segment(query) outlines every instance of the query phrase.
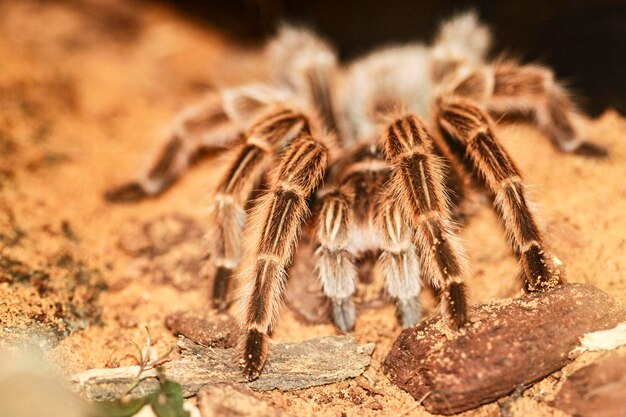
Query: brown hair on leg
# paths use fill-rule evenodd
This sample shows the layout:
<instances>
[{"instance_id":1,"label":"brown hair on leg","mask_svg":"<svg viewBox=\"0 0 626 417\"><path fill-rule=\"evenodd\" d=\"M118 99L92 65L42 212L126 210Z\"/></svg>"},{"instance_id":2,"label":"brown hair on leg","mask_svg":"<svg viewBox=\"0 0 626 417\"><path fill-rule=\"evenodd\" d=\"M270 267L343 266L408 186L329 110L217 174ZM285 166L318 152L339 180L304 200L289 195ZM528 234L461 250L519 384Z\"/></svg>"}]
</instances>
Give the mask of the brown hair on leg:
<instances>
[{"instance_id":1,"label":"brown hair on leg","mask_svg":"<svg viewBox=\"0 0 626 417\"><path fill-rule=\"evenodd\" d=\"M237 147L233 152L233 158L228 169L219 184L211 209L211 217L212 223L208 235L211 239L210 249L211 261L217 268L214 282L212 298L214 307L221 311L227 310L228 304L226 299L232 270L238 266L241 255L241 238L245 220L245 205L250 196L254 186L259 183L277 150L299 131L309 131L307 119L301 114L284 107L277 107L263 114L257 122L253 124L246 134L246 142Z\"/></svg>"},{"instance_id":2,"label":"brown hair on leg","mask_svg":"<svg viewBox=\"0 0 626 417\"><path fill-rule=\"evenodd\" d=\"M323 177L327 165L328 151L326 146L311 136L309 132L302 131L288 146L272 179L269 192L254 206L253 213L254 220L251 226L254 234L248 261L248 268L243 272L247 282L242 298L244 334L242 340L243 371L248 380L254 380L259 376L267 356L267 335L278 315L286 276L286 269L290 262L298 239L301 226L309 214L307 198L316 190Z\"/></svg>"},{"instance_id":3,"label":"brown hair on leg","mask_svg":"<svg viewBox=\"0 0 626 417\"><path fill-rule=\"evenodd\" d=\"M607 151L601 147L586 141L584 129L586 118L577 107L566 88L555 80L553 73L547 68L537 65L521 65L513 60L498 60L492 66L493 76L493 89L491 97L485 100L487 111L496 116L531 116L537 125L562 151L579 153L584 155L600 157L609 155Z\"/></svg>"},{"instance_id":4,"label":"brown hair on leg","mask_svg":"<svg viewBox=\"0 0 626 417\"><path fill-rule=\"evenodd\" d=\"M416 241L424 271L435 287L442 289L451 296L443 298L442 306L446 311L453 326L459 328L467 319L467 310L465 292L455 290L464 286L463 278L467 270L467 262L463 246L453 230L449 205L441 164L432 152L433 140L423 123L415 116L409 115L397 119L389 125L383 138L383 143L386 156L393 168L390 184L392 195L404 210L405 217L416 230Z\"/></svg>"},{"instance_id":5,"label":"brown hair on leg","mask_svg":"<svg viewBox=\"0 0 626 417\"><path fill-rule=\"evenodd\" d=\"M195 159L203 150L212 149L222 149L227 146L236 143L242 133L224 111L222 97L218 94L212 94L202 104L186 109L179 114L169 130L168 137L147 172L140 178L113 188L105 193L105 198L109 201L119 203L134 202L142 199L159 195L167 189L185 172Z\"/></svg>"},{"instance_id":6,"label":"brown hair on leg","mask_svg":"<svg viewBox=\"0 0 626 417\"><path fill-rule=\"evenodd\" d=\"M505 229L509 244L514 252L520 256L523 277L527 290L532 291L550 288L563 281L562 272L555 264L555 260L545 252L542 234L532 212L520 171L495 136L490 118L479 106L468 100L460 99L442 100L435 118L444 139L452 148L464 150L467 159L473 167L473 173L483 182L494 198L494 207Z\"/></svg>"}]
</instances>

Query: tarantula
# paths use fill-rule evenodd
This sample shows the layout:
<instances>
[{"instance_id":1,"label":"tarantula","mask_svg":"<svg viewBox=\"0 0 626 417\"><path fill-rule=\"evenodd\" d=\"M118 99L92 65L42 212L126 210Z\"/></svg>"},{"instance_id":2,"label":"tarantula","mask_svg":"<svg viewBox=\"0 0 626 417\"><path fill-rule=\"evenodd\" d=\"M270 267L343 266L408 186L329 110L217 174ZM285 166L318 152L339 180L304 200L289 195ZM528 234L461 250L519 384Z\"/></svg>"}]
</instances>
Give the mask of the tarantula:
<instances>
[{"instance_id":1,"label":"tarantula","mask_svg":"<svg viewBox=\"0 0 626 417\"><path fill-rule=\"evenodd\" d=\"M379 49L345 67L340 66L332 46L307 30L284 27L265 49L274 78L271 83L250 84L213 93L201 105L181 113L162 152L145 177L113 189L106 195L112 201L128 201L161 193L184 172L195 155L202 149L229 149L233 157L213 199L210 261L214 266L213 304L220 310L226 309L229 283L235 270L246 280L241 296L242 368L249 381L258 377L267 358L269 332L277 318L287 273L303 225L310 216L310 207L316 206L317 267L323 290L331 301L333 321L341 331L349 332L355 327L355 308L352 300L357 274L354 262L367 251L379 251L375 271L386 279L386 292L395 299L402 326L408 327L420 319L421 274L440 294L443 311L453 329L465 324L468 312L464 281L468 268L464 247L458 237L454 214L468 187L480 187L490 196L512 251L520 261L520 275L527 291L539 291L556 286L564 280L560 260L546 252L544 238L530 204L520 170L497 139L493 118L529 118L564 152L585 150L599 155L604 151L582 140L585 119L549 69L505 59L486 61L491 35L471 12L442 23L432 46L418 43ZM253 193L258 184L265 184L264 193Z\"/></svg>"}]
</instances>

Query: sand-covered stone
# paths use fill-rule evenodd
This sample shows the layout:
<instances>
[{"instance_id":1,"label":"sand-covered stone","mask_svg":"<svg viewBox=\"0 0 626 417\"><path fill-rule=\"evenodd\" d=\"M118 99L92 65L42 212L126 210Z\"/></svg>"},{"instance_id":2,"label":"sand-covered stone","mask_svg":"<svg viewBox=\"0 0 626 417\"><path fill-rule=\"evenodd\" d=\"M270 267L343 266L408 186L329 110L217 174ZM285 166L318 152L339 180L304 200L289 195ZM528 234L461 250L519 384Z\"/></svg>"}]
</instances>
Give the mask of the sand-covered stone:
<instances>
[{"instance_id":1,"label":"sand-covered stone","mask_svg":"<svg viewBox=\"0 0 626 417\"><path fill-rule=\"evenodd\" d=\"M459 333L452 332L439 315L402 332L384 362L385 370L393 382L419 400L423 399L424 408L433 413L448 415L464 411L495 400L513 391L516 387L534 382L564 366L569 360L569 353L577 346L580 337L589 332L610 328L624 319L625 311L620 305L596 287L582 284L567 284L546 292L528 294L513 300L502 300L477 307L471 314L471 323Z\"/></svg>"}]
</instances>

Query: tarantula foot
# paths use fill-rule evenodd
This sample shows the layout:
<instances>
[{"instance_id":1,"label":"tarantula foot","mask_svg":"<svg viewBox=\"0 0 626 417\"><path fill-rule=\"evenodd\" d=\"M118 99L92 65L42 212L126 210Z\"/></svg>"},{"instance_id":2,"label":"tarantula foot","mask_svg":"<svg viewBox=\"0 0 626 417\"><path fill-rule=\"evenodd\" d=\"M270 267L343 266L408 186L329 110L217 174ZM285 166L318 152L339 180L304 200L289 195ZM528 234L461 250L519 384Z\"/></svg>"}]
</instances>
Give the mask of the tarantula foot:
<instances>
[{"instance_id":1,"label":"tarantula foot","mask_svg":"<svg viewBox=\"0 0 626 417\"><path fill-rule=\"evenodd\" d=\"M266 334L262 333L255 329L248 331L245 338L242 364L244 375L249 382L255 380L259 377L267 358L268 343Z\"/></svg>"},{"instance_id":2,"label":"tarantula foot","mask_svg":"<svg viewBox=\"0 0 626 417\"><path fill-rule=\"evenodd\" d=\"M332 309L333 321L339 330L345 333L353 331L355 327L355 321L356 315L354 301L349 297L345 298L332 298Z\"/></svg>"},{"instance_id":3,"label":"tarantula foot","mask_svg":"<svg viewBox=\"0 0 626 417\"><path fill-rule=\"evenodd\" d=\"M149 195L145 190L141 184L137 182L130 182L125 184L115 187L105 193L105 199L110 202L117 203L129 203L138 201L147 198Z\"/></svg>"},{"instance_id":4,"label":"tarantula foot","mask_svg":"<svg viewBox=\"0 0 626 417\"><path fill-rule=\"evenodd\" d=\"M530 292L545 291L553 288L565 282L565 270L562 262L555 256L548 255L537 246L533 246L526 252L522 255L522 270L521 272L524 284L524 288L526 292Z\"/></svg>"},{"instance_id":5,"label":"tarantula foot","mask_svg":"<svg viewBox=\"0 0 626 417\"><path fill-rule=\"evenodd\" d=\"M217 269L213 286L212 301L213 307L220 312L224 312L228 309L228 305L227 296L230 278L231 270L232 269L220 266Z\"/></svg>"},{"instance_id":6,"label":"tarantula foot","mask_svg":"<svg viewBox=\"0 0 626 417\"><path fill-rule=\"evenodd\" d=\"M413 297L404 299L400 298L397 300L396 311L398 317L401 323L403 328L408 328L416 324L420 321L421 317L421 306L418 295Z\"/></svg>"},{"instance_id":7,"label":"tarantula foot","mask_svg":"<svg viewBox=\"0 0 626 417\"><path fill-rule=\"evenodd\" d=\"M450 325L453 329L457 330L464 326L468 321L468 310L467 293L465 285L461 282L454 282L449 285L442 294L443 299L442 302L442 306L447 314Z\"/></svg>"},{"instance_id":8,"label":"tarantula foot","mask_svg":"<svg viewBox=\"0 0 626 417\"><path fill-rule=\"evenodd\" d=\"M604 159L609 157L609 152L606 148L596 144L589 142L583 142L574 150L574 154L592 158Z\"/></svg>"}]
</instances>

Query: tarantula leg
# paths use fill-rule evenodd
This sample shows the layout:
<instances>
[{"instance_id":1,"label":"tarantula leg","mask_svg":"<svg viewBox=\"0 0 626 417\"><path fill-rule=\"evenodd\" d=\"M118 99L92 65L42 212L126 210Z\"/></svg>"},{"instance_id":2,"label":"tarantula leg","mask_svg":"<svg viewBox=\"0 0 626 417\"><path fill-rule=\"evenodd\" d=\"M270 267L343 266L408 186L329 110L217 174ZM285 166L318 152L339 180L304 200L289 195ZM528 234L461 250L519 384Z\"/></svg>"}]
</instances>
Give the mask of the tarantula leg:
<instances>
[{"instance_id":1,"label":"tarantula leg","mask_svg":"<svg viewBox=\"0 0 626 417\"><path fill-rule=\"evenodd\" d=\"M216 149L226 147L238 139L239 135L238 130L224 111L221 99L218 95L213 95L201 105L185 110L178 116L171 129L167 140L146 174L141 178L113 188L105 193L105 197L108 201L121 203L126 202L131 202L158 195L164 191L183 174L193 160L202 150L212 148Z\"/></svg>"},{"instance_id":2,"label":"tarantula leg","mask_svg":"<svg viewBox=\"0 0 626 417\"><path fill-rule=\"evenodd\" d=\"M352 218L351 197L339 189L325 194L321 200L321 207L318 217L317 234L320 245L316 252L317 258L317 266L324 293L331 299L332 307L333 321L342 332L349 332L353 330L355 325L355 307L351 298L356 288L357 272L353 262L354 256L348 249L348 231Z\"/></svg>"},{"instance_id":3,"label":"tarantula leg","mask_svg":"<svg viewBox=\"0 0 626 417\"><path fill-rule=\"evenodd\" d=\"M332 297L331 299L332 317L333 321L339 330L345 333L353 331L355 327L356 319L356 308L351 296L347 297Z\"/></svg>"},{"instance_id":4,"label":"tarantula leg","mask_svg":"<svg viewBox=\"0 0 626 417\"><path fill-rule=\"evenodd\" d=\"M531 209L522 180L521 174L511 158L495 137L489 116L478 107L469 101L461 99L451 99L440 103L436 120L448 145L464 158L470 164L474 167L474 172L484 183L494 198L495 209L505 229L509 243L515 253L520 256L523 277L527 291L536 291L553 287L562 282L561 271L544 249L543 237Z\"/></svg>"},{"instance_id":5,"label":"tarantula leg","mask_svg":"<svg viewBox=\"0 0 626 417\"><path fill-rule=\"evenodd\" d=\"M213 306L217 311L221 312L225 312L228 308L228 303L227 298L232 270L233 269L222 266L218 266L216 272L213 286L212 297L212 302Z\"/></svg>"},{"instance_id":6,"label":"tarantula leg","mask_svg":"<svg viewBox=\"0 0 626 417\"><path fill-rule=\"evenodd\" d=\"M415 116L410 115L398 119L389 125L383 139L385 153L393 168L390 186L394 197L401 206L410 226L416 229L416 242L424 272L435 287L443 289L442 306L454 327L458 328L467 321L467 302L463 278L467 269L464 249L459 239L454 233L441 164L432 152L433 141L422 122Z\"/></svg>"},{"instance_id":7,"label":"tarantula leg","mask_svg":"<svg viewBox=\"0 0 626 417\"><path fill-rule=\"evenodd\" d=\"M243 350L242 362L244 374L249 381L258 378L267 357L268 345L267 334L278 315L286 273L286 268L290 262L296 245L302 223L309 214L307 200L317 188L323 177L327 164L328 150L325 145L311 136L309 132L303 131L289 145L271 182L270 190L253 209L258 231L251 249L250 267L246 272L248 282L243 294L242 300L245 311L242 325L244 332L242 344Z\"/></svg>"},{"instance_id":8,"label":"tarantula leg","mask_svg":"<svg viewBox=\"0 0 626 417\"><path fill-rule=\"evenodd\" d=\"M234 158L228 170L218 185L211 211L212 219L212 226L208 235L211 239L210 251L213 264L217 267L212 294L213 306L223 312L228 306L226 298L228 290L231 272L239 263L241 255L241 236L245 221L245 205L255 185L259 183L267 169L275 150L301 130L309 131L307 121L302 115L285 108L279 107L264 113L257 122L251 126L246 135L246 142L238 146L233 152Z\"/></svg>"},{"instance_id":9,"label":"tarantula leg","mask_svg":"<svg viewBox=\"0 0 626 417\"><path fill-rule=\"evenodd\" d=\"M280 82L291 86L299 97L305 97L307 102L312 104L312 111L316 114L316 118L320 123L319 129L329 133L337 130L337 118L334 93L335 89L335 76L338 71L337 59L335 50L328 42L309 30L287 26L279 28L279 33L267 46L266 50L273 64L271 70L275 78Z\"/></svg>"},{"instance_id":10,"label":"tarantula leg","mask_svg":"<svg viewBox=\"0 0 626 417\"><path fill-rule=\"evenodd\" d=\"M597 145L585 141L583 130L584 117L576 107L565 89L554 78L553 74L549 69L535 65L520 65L511 60L497 62L493 67L493 96L487 100L487 108L489 112L496 115L509 113L522 115L530 113L540 129L544 131L563 152L574 152L590 156L601 157L609 155L607 150Z\"/></svg>"},{"instance_id":11,"label":"tarantula leg","mask_svg":"<svg viewBox=\"0 0 626 417\"><path fill-rule=\"evenodd\" d=\"M132 202L160 194L168 188L188 166L192 157L199 149L198 144L192 141L186 141L176 134L173 135L162 148L158 157L153 165L148 172L145 178L129 182L113 188L109 190L105 193L105 199L111 202L120 203Z\"/></svg>"},{"instance_id":12,"label":"tarantula leg","mask_svg":"<svg viewBox=\"0 0 626 417\"><path fill-rule=\"evenodd\" d=\"M376 264L376 274L385 277L387 293L397 301L397 313L403 327L407 328L417 323L421 317L421 309L419 298L421 287L420 267L416 247L414 243L414 233L405 220L402 211L392 199L386 196L378 221L382 237L382 252Z\"/></svg>"}]
</instances>

